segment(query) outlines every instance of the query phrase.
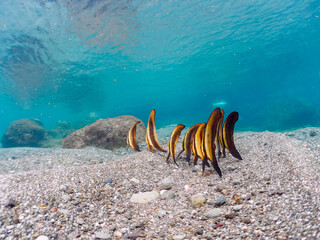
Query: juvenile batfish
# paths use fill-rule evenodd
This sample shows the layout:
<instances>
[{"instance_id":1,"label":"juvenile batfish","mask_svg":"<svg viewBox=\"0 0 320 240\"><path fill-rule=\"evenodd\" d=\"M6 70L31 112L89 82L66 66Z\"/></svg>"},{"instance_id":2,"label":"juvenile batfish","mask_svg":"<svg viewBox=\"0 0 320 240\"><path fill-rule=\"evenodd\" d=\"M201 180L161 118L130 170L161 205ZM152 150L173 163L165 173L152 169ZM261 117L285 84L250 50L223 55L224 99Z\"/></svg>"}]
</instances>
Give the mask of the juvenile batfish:
<instances>
[{"instance_id":1,"label":"juvenile batfish","mask_svg":"<svg viewBox=\"0 0 320 240\"><path fill-rule=\"evenodd\" d=\"M190 164L190 159L192 151L193 143L194 136L197 130L200 125L201 124L196 124L189 128L185 134L182 144L182 151L179 153L178 158L182 152L185 151L186 155L187 162Z\"/></svg>"},{"instance_id":2,"label":"juvenile batfish","mask_svg":"<svg viewBox=\"0 0 320 240\"><path fill-rule=\"evenodd\" d=\"M194 134L192 139L191 140L191 150L194 155L194 159L193 162L194 166L197 165L198 158L199 158L196 151L195 144L195 134Z\"/></svg>"},{"instance_id":3,"label":"juvenile batfish","mask_svg":"<svg viewBox=\"0 0 320 240\"><path fill-rule=\"evenodd\" d=\"M198 128L195 134L194 139L194 144L196 155L202 159L206 158L205 157L205 152L203 146L203 141L205 129L206 123L202 123Z\"/></svg>"},{"instance_id":4,"label":"juvenile batfish","mask_svg":"<svg viewBox=\"0 0 320 240\"><path fill-rule=\"evenodd\" d=\"M155 110L153 109L150 114L149 116L147 128L146 135L146 142L150 151L153 152L153 148L160 151L164 152L168 152L166 150L161 147L157 139L156 133L155 122Z\"/></svg>"},{"instance_id":5,"label":"juvenile batfish","mask_svg":"<svg viewBox=\"0 0 320 240\"><path fill-rule=\"evenodd\" d=\"M220 108L216 108L212 113L209 118L206 127L204 135L204 142L205 158L203 159L203 163L202 168L203 166L203 173L205 168L207 159L209 159L210 160L213 167L219 175L222 178L222 174L220 169L215 155L215 151L216 147L215 144L217 132L217 127L219 122L221 118L221 113Z\"/></svg>"},{"instance_id":6,"label":"juvenile batfish","mask_svg":"<svg viewBox=\"0 0 320 240\"><path fill-rule=\"evenodd\" d=\"M127 139L126 140L127 144L127 148L128 150L129 146L135 151L140 151L139 147L136 140L136 128L137 124L141 123L141 121L137 121L130 129L128 133Z\"/></svg>"},{"instance_id":7,"label":"juvenile batfish","mask_svg":"<svg viewBox=\"0 0 320 240\"><path fill-rule=\"evenodd\" d=\"M168 154L166 158L166 162L168 162L170 155L171 155L176 165L178 166L177 162L176 164L175 154L175 150L176 144L178 140L182 130L186 127L185 126L181 124L180 124L176 126L172 132L170 137L169 144L168 143L169 150Z\"/></svg>"},{"instance_id":8,"label":"juvenile batfish","mask_svg":"<svg viewBox=\"0 0 320 240\"><path fill-rule=\"evenodd\" d=\"M222 108L221 113L221 118L218 124L217 131L217 135L216 140L218 151L218 161L221 157L222 154L224 158L225 156L225 149L223 141L223 135L222 130L224 115L224 111ZM221 149L222 146L222 151Z\"/></svg>"},{"instance_id":9,"label":"juvenile batfish","mask_svg":"<svg viewBox=\"0 0 320 240\"><path fill-rule=\"evenodd\" d=\"M194 165L198 164L197 163L198 158L199 156L202 160L202 171L204 174L204 170L205 166L210 166L207 161L207 158L205 153L204 144L204 135L205 131L206 123L202 123L198 128L194 136L193 148L192 152L193 151L195 155L194 161Z\"/></svg>"},{"instance_id":10,"label":"juvenile batfish","mask_svg":"<svg viewBox=\"0 0 320 240\"><path fill-rule=\"evenodd\" d=\"M242 158L239 153L235 147L233 133L234 135L234 126L238 119L238 112L233 112L229 114L224 123L223 128L223 142L224 146L228 149L231 154L231 155L240 160L242 160Z\"/></svg>"}]
</instances>

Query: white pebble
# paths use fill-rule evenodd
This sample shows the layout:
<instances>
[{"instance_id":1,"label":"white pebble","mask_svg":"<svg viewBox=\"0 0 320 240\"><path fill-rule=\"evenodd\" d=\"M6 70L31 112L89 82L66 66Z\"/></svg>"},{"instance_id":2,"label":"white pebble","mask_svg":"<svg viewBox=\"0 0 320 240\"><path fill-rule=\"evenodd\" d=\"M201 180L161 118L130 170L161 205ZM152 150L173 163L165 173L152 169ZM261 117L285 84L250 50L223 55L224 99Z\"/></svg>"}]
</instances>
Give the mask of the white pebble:
<instances>
[{"instance_id":1,"label":"white pebble","mask_svg":"<svg viewBox=\"0 0 320 240\"><path fill-rule=\"evenodd\" d=\"M38 240L49 240L49 238L47 236L41 235L35 239Z\"/></svg>"}]
</instances>

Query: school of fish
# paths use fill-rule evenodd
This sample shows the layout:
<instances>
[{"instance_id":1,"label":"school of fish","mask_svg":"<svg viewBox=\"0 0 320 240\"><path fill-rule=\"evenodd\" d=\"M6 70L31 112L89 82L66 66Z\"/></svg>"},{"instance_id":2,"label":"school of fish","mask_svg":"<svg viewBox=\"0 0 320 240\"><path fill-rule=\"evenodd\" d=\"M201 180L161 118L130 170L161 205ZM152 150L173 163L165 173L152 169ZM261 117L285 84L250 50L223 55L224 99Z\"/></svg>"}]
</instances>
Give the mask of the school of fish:
<instances>
[{"instance_id":1,"label":"school of fish","mask_svg":"<svg viewBox=\"0 0 320 240\"><path fill-rule=\"evenodd\" d=\"M239 116L238 112L233 112L228 115L224 122L224 110L216 107L211 114L207 122L195 124L187 130L182 142L182 150L176 158L175 154L176 144L185 125L179 124L174 128L170 136L168 147L168 153L165 160L168 164L170 155L177 166L177 160L184 151L185 153L187 162L191 165L191 154L194 154L193 164L197 166L198 159L202 159L202 173L204 173L206 166L210 167L210 163L221 178L222 176L222 172L218 164L219 159L226 156L225 149L227 149L233 157L242 160L242 158L235 146L234 141L234 128ZM149 116L145 139L149 151L153 152L156 150L163 152L167 152L164 148L160 146L156 133L155 120L155 110L153 109ZM140 151L136 138L136 126L142 121L137 121L129 130L127 138L127 150L130 146L135 151Z\"/></svg>"}]
</instances>

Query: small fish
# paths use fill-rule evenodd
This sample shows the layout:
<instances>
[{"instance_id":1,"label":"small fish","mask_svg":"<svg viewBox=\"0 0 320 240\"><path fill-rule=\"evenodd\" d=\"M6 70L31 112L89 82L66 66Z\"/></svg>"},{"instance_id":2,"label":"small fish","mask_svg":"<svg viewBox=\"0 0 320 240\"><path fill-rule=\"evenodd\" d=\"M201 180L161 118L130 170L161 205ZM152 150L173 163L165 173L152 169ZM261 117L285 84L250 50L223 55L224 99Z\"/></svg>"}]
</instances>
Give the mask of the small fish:
<instances>
[{"instance_id":1,"label":"small fish","mask_svg":"<svg viewBox=\"0 0 320 240\"><path fill-rule=\"evenodd\" d=\"M206 156L205 155L203 140L204 140L204 135L206 124L207 123L202 123L198 128L194 136L194 146L195 156L196 154L198 158L199 157L203 160L204 160Z\"/></svg>"},{"instance_id":2,"label":"small fish","mask_svg":"<svg viewBox=\"0 0 320 240\"><path fill-rule=\"evenodd\" d=\"M178 158L182 152L185 151L186 155L187 162L188 162L190 166L190 157L192 152L193 142L194 136L197 130L200 125L201 124L196 124L189 128L185 134L182 144L182 151L179 153Z\"/></svg>"},{"instance_id":3,"label":"small fish","mask_svg":"<svg viewBox=\"0 0 320 240\"><path fill-rule=\"evenodd\" d=\"M176 165L178 166L177 162L176 164L175 154L175 150L176 144L178 140L182 130L186 127L185 126L181 124L180 124L176 126L172 132L170 137L169 144L168 143L169 150L168 154L166 158L166 162L168 162L170 155L171 155Z\"/></svg>"},{"instance_id":4,"label":"small fish","mask_svg":"<svg viewBox=\"0 0 320 240\"><path fill-rule=\"evenodd\" d=\"M141 121L137 121L130 129L128 133L128 135L126 140L127 144L127 151L129 147L129 146L135 151L140 151L139 147L136 140L136 128L137 124L141 123Z\"/></svg>"},{"instance_id":5,"label":"small fish","mask_svg":"<svg viewBox=\"0 0 320 240\"><path fill-rule=\"evenodd\" d=\"M242 158L239 153L235 147L233 133L234 135L234 126L238 119L238 112L233 112L229 114L224 123L223 128L223 145L228 149L231 154L231 155L240 160L242 160Z\"/></svg>"},{"instance_id":6,"label":"small fish","mask_svg":"<svg viewBox=\"0 0 320 240\"><path fill-rule=\"evenodd\" d=\"M193 162L194 166L198 164L197 163L199 156L197 154L195 144L195 134L194 134L192 139L191 140L191 144L190 142L191 146L191 150L194 156Z\"/></svg>"},{"instance_id":7,"label":"small fish","mask_svg":"<svg viewBox=\"0 0 320 240\"><path fill-rule=\"evenodd\" d=\"M218 102L212 103L213 108L214 107L219 107L223 106L227 104L227 102L223 100L219 101L216 101Z\"/></svg>"},{"instance_id":8,"label":"small fish","mask_svg":"<svg viewBox=\"0 0 320 240\"><path fill-rule=\"evenodd\" d=\"M221 157L222 154L224 158L225 156L225 149L223 141L223 135L222 130L224 115L224 111L222 108L221 113L221 118L218 124L217 129L217 139L216 139L218 151L218 161ZM222 151L221 149L222 146Z\"/></svg>"},{"instance_id":9,"label":"small fish","mask_svg":"<svg viewBox=\"0 0 320 240\"><path fill-rule=\"evenodd\" d=\"M146 135L146 142L148 146L148 149L152 152L154 152L153 148L159 151L166 152L167 152L166 150L161 147L157 139L156 133L155 122L155 110L153 109L150 114L149 116L147 128Z\"/></svg>"},{"instance_id":10,"label":"small fish","mask_svg":"<svg viewBox=\"0 0 320 240\"><path fill-rule=\"evenodd\" d=\"M217 136L217 127L219 122L221 118L221 113L220 108L216 108L212 113L209 118L206 127L204 134L204 142L205 158L202 158L203 162L202 167L202 171L204 172L206 164L207 159L209 159L210 160L213 167L219 175L222 178L222 174L220 169L215 155L215 151L216 147L215 143Z\"/></svg>"}]
</instances>

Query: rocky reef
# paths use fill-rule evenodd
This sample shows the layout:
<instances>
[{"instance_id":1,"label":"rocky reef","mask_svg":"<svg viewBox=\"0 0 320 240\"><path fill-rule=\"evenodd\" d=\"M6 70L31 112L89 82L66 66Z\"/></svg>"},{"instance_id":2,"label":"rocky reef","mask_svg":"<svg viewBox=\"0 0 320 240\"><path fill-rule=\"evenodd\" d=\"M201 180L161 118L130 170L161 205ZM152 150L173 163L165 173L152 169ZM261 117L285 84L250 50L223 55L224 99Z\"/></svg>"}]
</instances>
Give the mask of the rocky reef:
<instances>
[{"instance_id":1,"label":"rocky reef","mask_svg":"<svg viewBox=\"0 0 320 240\"><path fill-rule=\"evenodd\" d=\"M69 135L63 140L62 144L62 148L84 148L90 146L111 150L126 146L126 140L127 134L132 125L140 119L133 116L126 115L113 118L102 119L98 120L94 123L78 130ZM137 141L143 141L144 139L146 129L143 123L137 126Z\"/></svg>"}]
</instances>

